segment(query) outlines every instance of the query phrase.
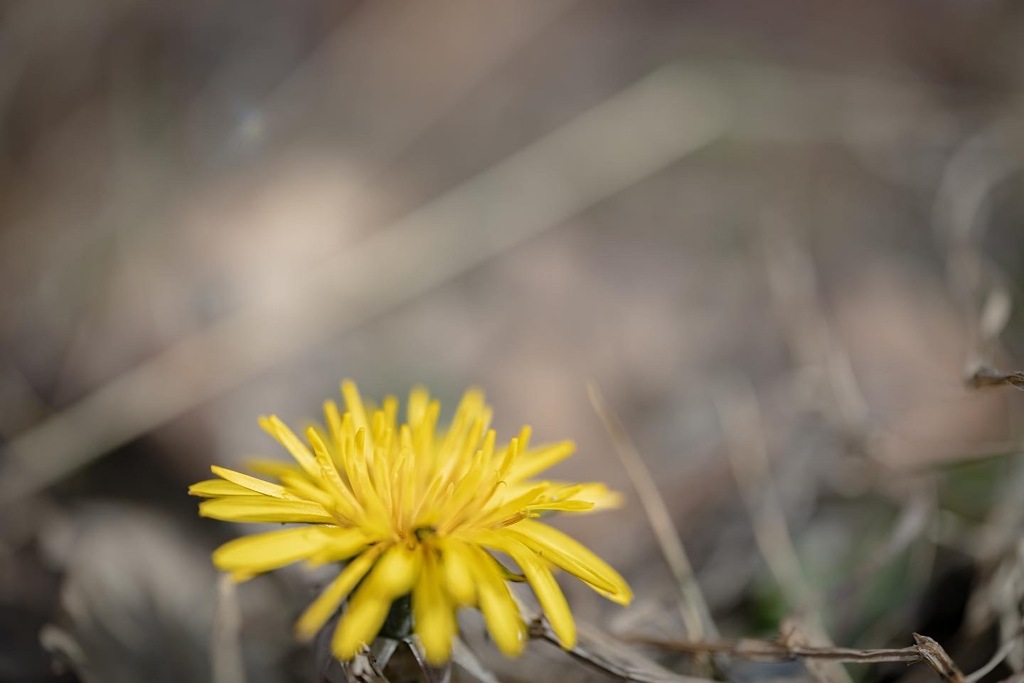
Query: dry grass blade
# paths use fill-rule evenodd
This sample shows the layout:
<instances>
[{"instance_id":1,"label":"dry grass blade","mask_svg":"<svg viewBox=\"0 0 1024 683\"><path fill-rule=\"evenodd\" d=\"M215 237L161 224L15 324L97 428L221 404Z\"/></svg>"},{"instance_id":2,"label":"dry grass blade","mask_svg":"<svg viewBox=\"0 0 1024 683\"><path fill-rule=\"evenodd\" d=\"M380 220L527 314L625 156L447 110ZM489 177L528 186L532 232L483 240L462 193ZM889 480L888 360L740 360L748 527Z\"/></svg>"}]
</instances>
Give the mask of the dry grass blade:
<instances>
[{"instance_id":1,"label":"dry grass blade","mask_svg":"<svg viewBox=\"0 0 1024 683\"><path fill-rule=\"evenodd\" d=\"M239 636L241 619L235 582L226 574L220 577L218 584L218 595L211 641L212 677L213 683L245 683L246 679Z\"/></svg>"},{"instance_id":2,"label":"dry grass blade","mask_svg":"<svg viewBox=\"0 0 1024 683\"><path fill-rule=\"evenodd\" d=\"M823 405L826 417L844 431L859 435L865 428L868 412L867 401L860 386L847 351L832 330L823 309L815 264L804 241L797 238L786 223L780 222L764 232L763 251L771 304L794 359L801 366L822 368L824 372L823 388L826 399Z\"/></svg>"},{"instance_id":3,"label":"dry grass blade","mask_svg":"<svg viewBox=\"0 0 1024 683\"><path fill-rule=\"evenodd\" d=\"M475 681L479 683L499 683L499 679L494 673L487 669L474 653L459 637L453 641L452 662L459 670L458 681Z\"/></svg>"},{"instance_id":4,"label":"dry grass blade","mask_svg":"<svg viewBox=\"0 0 1024 683\"><path fill-rule=\"evenodd\" d=\"M743 499L751 518L756 544L787 601L800 615L797 635L808 638L812 646L833 646L825 629L823 620L816 609L816 598L805 580L794 542L789 530L782 504L771 474L759 403L752 387L745 379L738 377L715 388L713 395L723 432L728 442L726 451ZM820 680L848 683L852 680L840 664L822 664L821 666L809 665L808 669Z\"/></svg>"},{"instance_id":5,"label":"dry grass blade","mask_svg":"<svg viewBox=\"0 0 1024 683\"><path fill-rule=\"evenodd\" d=\"M604 399L596 384L592 382L588 386L589 396L595 411L603 423L639 497L666 562L677 583L681 598L679 608L688 637L697 640L707 637L717 637L717 631L706 601L697 582L689 559L668 509L649 470L636 450L624 428Z\"/></svg>"},{"instance_id":6,"label":"dry grass blade","mask_svg":"<svg viewBox=\"0 0 1024 683\"><path fill-rule=\"evenodd\" d=\"M409 647L419 667L425 683L450 683L452 676L453 662L450 660L440 666L436 666L430 663L427 659L426 654L417 636L413 635L407 641Z\"/></svg>"},{"instance_id":7,"label":"dry grass blade","mask_svg":"<svg viewBox=\"0 0 1024 683\"><path fill-rule=\"evenodd\" d=\"M862 587L863 582L881 569L910 547L925 534L929 524L934 524L937 514L938 495L933 479L921 478L906 500L886 542L880 549L872 553L853 569L845 579L830 590L829 595L833 603L854 597ZM930 559L926 564L930 569L931 563Z\"/></svg>"},{"instance_id":8,"label":"dry grass blade","mask_svg":"<svg viewBox=\"0 0 1024 683\"><path fill-rule=\"evenodd\" d=\"M758 547L776 581L791 605L799 610L805 608L811 599L809 588L805 582L793 539L789 531L782 505L772 480L759 404L750 383L738 377L727 383L721 383L712 393L724 437L727 441L726 451L744 503L748 509Z\"/></svg>"},{"instance_id":9,"label":"dry grass blade","mask_svg":"<svg viewBox=\"0 0 1024 683\"><path fill-rule=\"evenodd\" d=\"M365 242L309 268L289 296L256 302L117 378L11 442L0 486L0 499L9 504L57 481L100 455L172 419L323 340L346 331L469 270L663 168L719 137L725 126L722 97L689 71L665 66L405 217ZM333 315L323 315L322 301L330 299ZM489 207L482 222L481 206Z\"/></svg>"},{"instance_id":10,"label":"dry grass blade","mask_svg":"<svg viewBox=\"0 0 1024 683\"><path fill-rule=\"evenodd\" d=\"M980 668L964 677L965 683L976 683L993 670L1004 661L1013 649L1019 645L1019 634L1018 637L1007 641L995 652L990 660Z\"/></svg>"},{"instance_id":11,"label":"dry grass blade","mask_svg":"<svg viewBox=\"0 0 1024 683\"><path fill-rule=\"evenodd\" d=\"M708 683L706 679L686 676L669 671L618 641L581 623L579 627L577 644L567 652L574 658L600 671L634 683ZM560 647L560 642L550 626L545 620L538 618L530 621L529 632L531 638L543 640Z\"/></svg>"}]
</instances>

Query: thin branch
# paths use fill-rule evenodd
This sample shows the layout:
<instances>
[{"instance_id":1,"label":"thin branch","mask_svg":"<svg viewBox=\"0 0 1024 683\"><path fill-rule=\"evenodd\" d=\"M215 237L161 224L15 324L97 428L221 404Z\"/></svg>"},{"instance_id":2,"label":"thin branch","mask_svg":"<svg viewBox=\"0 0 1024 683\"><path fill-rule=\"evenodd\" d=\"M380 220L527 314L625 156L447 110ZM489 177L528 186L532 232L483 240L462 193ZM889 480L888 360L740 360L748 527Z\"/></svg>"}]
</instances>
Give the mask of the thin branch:
<instances>
[{"instance_id":1,"label":"thin branch","mask_svg":"<svg viewBox=\"0 0 1024 683\"><path fill-rule=\"evenodd\" d=\"M640 636L627 638L629 642L636 643L673 651L693 653L725 653L741 659L756 661L786 661L800 659L819 659L845 663L873 663L896 662L916 663L924 660L916 646L892 649L856 649L852 648L807 646L767 640L711 641L700 642L666 641Z\"/></svg>"},{"instance_id":2,"label":"thin branch","mask_svg":"<svg viewBox=\"0 0 1024 683\"><path fill-rule=\"evenodd\" d=\"M915 646L891 649L860 649L829 646L809 646L783 641L751 640L704 642L663 641L642 636L632 637L628 641L673 651L696 653L725 653L735 657L755 661L787 661L800 659L823 660L835 663L847 663L870 664L894 662L910 663L925 662L944 680L950 683L974 683L992 669L1001 660L997 657L1007 646L1002 647L993 662L966 678L946 652L934 639L914 633Z\"/></svg>"},{"instance_id":3,"label":"thin branch","mask_svg":"<svg viewBox=\"0 0 1024 683\"><path fill-rule=\"evenodd\" d=\"M592 381L588 386L589 396L594 409L601 420L638 495L665 560L676 581L680 594L679 608L688 637L694 640L717 636L717 629L712 619L710 610L697 581L683 543L666 504L652 476L621 423L605 401L596 384Z\"/></svg>"}]
</instances>

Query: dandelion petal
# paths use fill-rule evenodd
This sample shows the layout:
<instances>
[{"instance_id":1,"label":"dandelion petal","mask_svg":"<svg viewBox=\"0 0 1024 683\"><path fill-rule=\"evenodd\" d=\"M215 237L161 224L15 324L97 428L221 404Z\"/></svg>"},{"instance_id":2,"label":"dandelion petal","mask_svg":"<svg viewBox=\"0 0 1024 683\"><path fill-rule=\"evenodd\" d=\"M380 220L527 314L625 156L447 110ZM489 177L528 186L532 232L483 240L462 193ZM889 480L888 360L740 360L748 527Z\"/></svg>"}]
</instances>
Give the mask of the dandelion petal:
<instances>
[{"instance_id":1,"label":"dandelion petal","mask_svg":"<svg viewBox=\"0 0 1024 683\"><path fill-rule=\"evenodd\" d=\"M457 629L454 610L455 606L450 603L444 591L444 577L433 555L425 558L420 576L413 590L412 602L415 631L421 641L428 661L438 666L448 660L451 653L452 641Z\"/></svg>"},{"instance_id":2,"label":"dandelion petal","mask_svg":"<svg viewBox=\"0 0 1024 683\"><path fill-rule=\"evenodd\" d=\"M212 466L211 471L222 479L233 483L248 490L250 494L257 493L276 498L282 498L286 496L284 487L249 475L225 468L216 466Z\"/></svg>"},{"instance_id":3,"label":"dandelion petal","mask_svg":"<svg viewBox=\"0 0 1024 683\"><path fill-rule=\"evenodd\" d=\"M508 656L516 656L520 654L526 642L526 630L517 605L497 568L487 553L478 547L470 546L473 558L473 573L476 579L480 608L484 616L487 628L499 649Z\"/></svg>"},{"instance_id":4,"label":"dandelion petal","mask_svg":"<svg viewBox=\"0 0 1024 683\"><path fill-rule=\"evenodd\" d=\"M346 660L353 658L363 646L368 644L376 637L390 610L391 600L385 599L371 590L367 583L359 588L339 622L332 641L332 649L335 655L341 659Z\"/></svg>"},{"instance_id":5,"label":"dandelion petal","mask_svg":"<svg viewBox=\"0 0 1024 683\"><path fill-rule=\"evenodd\" d=\"M305 501L283 500L261 496L234 496L203 501L199 507L201 516L225 521L246 522L286 523L293 522L320 523L330 523L335 520L320 504Z\"/></svg>"},{"instance_id":6,"label":"dandelion petal","mask_svg":"<svg viewBox=\"0 0 1024 683\"><path fill-rule=\"evenodd\" d=\"M443 576L448 593L458 605L470 605L474 603L476 598L476 590L472 570L472 556L463 542L454 539L444 538L441 544L443 555L442 564Z\"/></svg>"},{"instance_id":7,"label":"dandelion petal","mask_svg":"<svg viewBox=\"0 0 1024 683\"><path fill-rule=\"evenodd\" d=\"M309 639L319 631L345 598L363 578L371 568L379 553L376 549L371 549L350 562L345 568L305 611L298 620L295 628L296 632L301 639Z\"/></svg>"},{"instance_id":8,"label":"dandelion petal","mask_svg":"<svg viewBox=\"0 0 1024 683\"><path fill-rule=\"evenodd\" d=\"M522 570L528 581L563 648L569 649L576 644L576 626L566 599L543 558L525 544L508 535L487 531L480 531L478 536L481 543L509 554Z\"/></svg>"},{"instance_id":9,"label":"dandelion petal","mask_svg":"<svg viewBox=\"0 0 1024 683\"><path fill-rule=\"evenodd\" d=\"M242 572L253 575L275 569L309 557L322 549L331 540L332 530L320 527L299 527L247 536L233 540L219 547L213 554L213 562L219 569L233 573Z\"/></svg>"},{"instance_id":10,"label":"dandelion petal","mask_svg":"<svg viewBox=\"0 0 1024 683\"><path fill-rule=\"evenodd\" d=\"M545 524L531 520L523 520L508 529L508 532L539 553L552 563L579 578L609 599L624 605L632 601L632 592L623 578L614 569L595 554L573 538Z\"/></svg>"},{"instance_id":11,"label":"dandelion petal","mask_svg":"<svg viewBox=\"0 0 1024 683\"><path fill-rule=\"evenodd\" d=\"M190 486L188 490L189 495L206 498L211 498L225 496L252 495L252 491L235 483L219 479L213 479L199 482Z\"/></svg>"}]
</instances>

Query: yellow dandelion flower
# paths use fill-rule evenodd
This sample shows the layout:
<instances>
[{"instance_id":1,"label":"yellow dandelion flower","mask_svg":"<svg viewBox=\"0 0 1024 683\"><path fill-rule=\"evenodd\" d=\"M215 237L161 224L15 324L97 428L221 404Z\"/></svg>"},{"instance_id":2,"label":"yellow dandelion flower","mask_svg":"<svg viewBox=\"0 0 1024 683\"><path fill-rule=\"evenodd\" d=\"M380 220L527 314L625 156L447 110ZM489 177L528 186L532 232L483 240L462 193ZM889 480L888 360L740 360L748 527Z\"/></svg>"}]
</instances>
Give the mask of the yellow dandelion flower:
<instances>
[{"instance_id":1,"label":"yellow dandelion flower","mask_svg":"<svg viewBox=\"0 0 1024 683\"><path fill-rule=\"evenodd\" d=\"M440 405L421 388L411 391L404 421L399 425L397 399L388 397L379 408L365 404L353 382L341 384L347 410L343 414L332 400L324 403L325 427L308 429L305 443L275 416L260 419L260 425L291 453L295 463L259 462L253 470L273 481L214 466L215 479L194 484L188 492L207 499L199 505L200 515L224 521L303 524L232 540L213 552L216 566L241 581L301 560L316 565L345 561L343 569L298 619L296 630L301 638L312 638L347 599L347 603L332 638L333 653L347 661L379 634L394 601L411 596L412 627L431 663L447 662L457 630L456 611L461 606L479 608L496 645L507 655L517 655L525 645L526 627L507 582L527 581L564 648L575 645L576 629L571 611L551 569L567 571L610 600L626 605L632 598L630 587L615 570L576 540L535 518L552 511L579 512L616 504L617 498L600 483L572 484L533 478L574 452L570 441L531 448L529 426L501 447L489 426L491 410L478 390L467 391L446 430L438 427ZM494 554L509 556L523 574L514 574Z\"/></svg>"}]
</instances>

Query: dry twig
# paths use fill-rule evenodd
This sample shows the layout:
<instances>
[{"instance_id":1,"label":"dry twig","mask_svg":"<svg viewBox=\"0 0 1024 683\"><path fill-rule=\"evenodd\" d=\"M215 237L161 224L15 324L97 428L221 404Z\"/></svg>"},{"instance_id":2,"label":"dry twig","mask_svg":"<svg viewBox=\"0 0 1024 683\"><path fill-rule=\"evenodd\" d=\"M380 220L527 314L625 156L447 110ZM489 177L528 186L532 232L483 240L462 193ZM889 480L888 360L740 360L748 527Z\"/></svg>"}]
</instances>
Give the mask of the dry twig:
<instances>
[{"instance_id":1,"label":"dry twig","mask_svg":"<svg viewBox=\"0 0 1024 683\"><path fill-rule=\"evenodd\" d=\"M680 594L679 608L688 637L695 640L717 636L717 630L712 619L709 607L697 582L689 559L673 520L652 476L619 420L605 401L596 384L592 381L588 386L589 396L595 411L601 420L638 495L666 562L676 581Z\"/></svg>"},{"instance_id":2,"label":"dry twig","mask_svg":"<svg viewBox=\"0 0 1024 683\"><path fill-rule=\"evenodd\" d=\"M945 681L952 683L964 683L964 676L946 652L936 641L929 637L914 633L913 636L916 647L924 661Z\"/></svg>"},{"instance_id":3,"label":"dry twig","mask_svg":"<svg viewBox=\"0 0 1024 683\"><path fill-rule=\"evenodd\" d=\"M860 649L829 646L806 646L781 639L776 641L756 640L701 642L663 641L640 636L628 639L633 642L674 651L696 653L725 653L739 658L757 661L823 660L835 663L852 663L867 664L897 662L910 663L925 662L945 681L952 683L975 683L996 664L987 665L969 677L965 677L943 648L932 638L914 633L913 637L916 645L904 648L884 649Z\"/></svg>"},{"instance_id":4,"label":"dry twig","mask_svg":"<svg viewBox=\"0 0 1024 683\"><path fill-rule=\"evenodd\" d=\"M833 647L808 646L779 641L745 639L737 641L710 641L700 642L666 641L640 636L628 638L628 641L668 650L691 653L714 652L726 653L742 659L757 661L783 661L801 659L822 659L836 662L859 663L905 662L910 663L922 661L922 657L916 646L896 649L860 649Z\"/></svg>"}]
</instances>

